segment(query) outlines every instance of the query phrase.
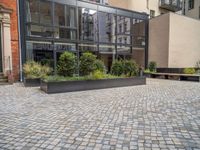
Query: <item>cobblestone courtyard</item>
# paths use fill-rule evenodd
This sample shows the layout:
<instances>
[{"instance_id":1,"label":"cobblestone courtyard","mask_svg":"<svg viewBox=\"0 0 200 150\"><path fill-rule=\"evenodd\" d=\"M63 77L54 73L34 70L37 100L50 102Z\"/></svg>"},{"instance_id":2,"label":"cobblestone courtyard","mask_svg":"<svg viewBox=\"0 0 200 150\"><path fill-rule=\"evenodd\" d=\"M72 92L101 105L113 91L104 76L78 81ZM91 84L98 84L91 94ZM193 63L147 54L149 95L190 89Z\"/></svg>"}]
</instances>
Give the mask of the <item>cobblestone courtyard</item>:
<instances>
[{"instance_id":1,"label":"cobblestone courtyard","mask_svg":"<svg viewBox=\"0 0 200 150\"><path fill-rule=\"evenodd\" d=\"M18 84L5 86L0 86L0 149L22 149L26 150L33 149L96 149L101 149L105 150L110 149L121 149L125 150L132 149L191 149L200 149L200 83L190 82L184 82L164 80L148 79L146 86L140 86L119 88L79 92L49 95L42 92L37 88L24 88L22 84Z\"/></svg>"}]
</instances>

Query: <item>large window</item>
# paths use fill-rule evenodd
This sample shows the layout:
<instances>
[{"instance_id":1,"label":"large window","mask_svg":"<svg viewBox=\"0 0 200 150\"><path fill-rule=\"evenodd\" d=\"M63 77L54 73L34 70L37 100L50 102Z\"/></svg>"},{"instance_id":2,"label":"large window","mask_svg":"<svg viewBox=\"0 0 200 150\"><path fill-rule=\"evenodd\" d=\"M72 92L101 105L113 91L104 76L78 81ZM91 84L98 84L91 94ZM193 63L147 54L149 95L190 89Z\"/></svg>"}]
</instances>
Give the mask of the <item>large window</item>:
<instances>
[{"instance_id":1,"label":"large window","mask_svg":"<svg viewBox=\"0 0 200 150\"><path fill-rule=\"evenodd\" d=\"M109 71L113 60L120 58L134 58L140 65L144 65L145 51L146 46L145 39L146 41L145 27L146 23L143 19L149 19L145 14L135 13L137 12L131 13L131 11L121 10L107 6L97 6L95 3L104 2L103 0L90 0L96 2L93 4L81 1L77 3L75 1L61 0L56 1L54 0L21 0L26 3L25 8L20 10L26 10L25 24L24 24L26 36L24 37L26 46L26 59L33 59L42 63L46 63L56 67L56 62L60 54L64 51L70 51L74 53L78 56L81 56L83 52L88 51L98 55L104 62ZM141 19L135 19L140 17Z\"/></svg>"},{"instance_id":2,"label":"large window","mask_svg":"<svg viewBox=\"0 0 200 150\"><path fill-rule=\"evenodd\" d=\"M44 26L34 25L32 24L28 24L27 27L27 35L30 36L39 37L52 38L54 33L54 32L52 27Z\"/></svg>"}]
</instances>

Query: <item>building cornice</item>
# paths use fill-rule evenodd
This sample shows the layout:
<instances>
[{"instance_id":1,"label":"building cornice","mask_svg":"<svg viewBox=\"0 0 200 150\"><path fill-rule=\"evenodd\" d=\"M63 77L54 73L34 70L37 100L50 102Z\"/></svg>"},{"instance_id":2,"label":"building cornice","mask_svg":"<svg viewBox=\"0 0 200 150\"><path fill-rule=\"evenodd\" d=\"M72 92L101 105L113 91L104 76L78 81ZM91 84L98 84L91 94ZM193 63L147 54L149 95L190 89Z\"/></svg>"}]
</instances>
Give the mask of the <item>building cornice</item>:
<instances>
[{"instance_id":1,"label":"building cornice","mask_svg":"<svg viewBox=\"0 0 200 150\"><path fill-rule=\"evenodd\" d=\"M7 7L1 3L0 4L0 13L10 13L8 14L12 13L13 10Z\"/></svg>"}]
</instances>

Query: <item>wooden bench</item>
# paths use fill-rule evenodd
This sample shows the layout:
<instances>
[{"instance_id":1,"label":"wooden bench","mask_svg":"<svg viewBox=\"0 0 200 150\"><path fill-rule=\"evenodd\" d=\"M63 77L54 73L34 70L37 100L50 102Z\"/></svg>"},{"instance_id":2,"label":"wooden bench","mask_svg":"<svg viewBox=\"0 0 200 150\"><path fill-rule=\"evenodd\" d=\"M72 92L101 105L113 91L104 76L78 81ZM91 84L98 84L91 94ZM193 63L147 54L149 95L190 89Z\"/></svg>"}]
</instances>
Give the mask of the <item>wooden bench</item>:
<instances>
[{"instance_id":1,"label":"wooden bench","mask_svg":"<svg viewBox=\"0 0 200 150\"><path fill-rule=\"evenodd\" d=\"M194 74L184 74L170 73L151 73L151 77L154 78L162 76L166 79L169 79L169 77L178 77L179 80L192 81L196 81L200 82L200 75Z\"/></svg>"}]
</instances>

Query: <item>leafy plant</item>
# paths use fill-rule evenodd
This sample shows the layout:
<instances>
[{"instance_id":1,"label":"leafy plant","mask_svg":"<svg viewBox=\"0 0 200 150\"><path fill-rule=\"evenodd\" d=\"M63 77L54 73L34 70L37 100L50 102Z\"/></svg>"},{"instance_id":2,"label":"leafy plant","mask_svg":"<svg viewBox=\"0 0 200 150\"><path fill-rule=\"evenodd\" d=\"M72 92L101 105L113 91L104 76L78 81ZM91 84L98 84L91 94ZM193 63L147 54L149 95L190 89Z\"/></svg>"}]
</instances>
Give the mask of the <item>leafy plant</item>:
<instances>
[{"instance_id":1,"label":"leafy plant","mask_svg":"<svg viewBox=\"0 0 200 150\"><path fill-rule=\"evenodd\" d=\"M123 69L123 73L128 77L134 76L138 75L139 71L139 67L138 66L134 60L124 60L123 63L123 67L124 65Z\"/></svg>"},{"instance_id":2,"label":"leafy plant","mask_svg":"<svg viewBox=\"0 0 200 150\"><path fill-rule=\"evenodd\" d=\"M111 75L109 74L105 74L99 71L96 71L91 74L87 76L77 77L74 76L72 77L56 76L46 76L44 79L44 81L49 82L53 82L68 81L75 81L90 80L105 79L110 79L119 78L121 77Z\"/></svg>"},{"instance_id":3,"label":"leafy plant","mask_svg":"<svg viewBox=\"0 0 200 150\"><path fill-rule=\"evenodd\" d=\"M98 59L95 61L95 70L101 71L102 72L106 72L105 66L103 61Z\"/></svg>"},{"instance_id":4,"label":"leafy plant","mask_svg":"<svg viewBox=\"0 0 200 150\"><path fill-rule=\"evenodd\" d=\"M23 66L23 71L24 73L27 78L42 78L48 75L52 72L52 69L50 67L46 66L42 66L41 64L31 60L29 61L27 61Z\"/></svg>"},{"instance_id":5,"label":"leafy plant","mask_svg":"<svg viewBox=\"0 0 200 150\"><path fill-rule=\"evenodd\" d=\"M156 62L152 61L150 63L149 61L148 69L152 72L156 72L157 64Z\"/></svg>"},{"instance_id":6,"label":"leafy plant","mask_svg":"<svg viewBox=\"0 0 200 150\"><path fill-rule=\"evenodd\" d=\"M41 66L43 65L41 65L40 76L40 78L44 78L46 76L50 75L52 73L53 69L46 65Z\"/></svg>"},{"instance_id":7,"label":"leafy plant","mask_svg":"<svg viewBox=\"0 0 200 150\"><path fill-rule=\"evenodd\" d=\"M84 54L80 57L80 71L81 75L86 76L84 75L88 75L95 71L96 67L95 63L96 61L96 56L94 54L87 52L86 53L82 53Z\"/></svg>"},{"instance_id":8,"label":"leafy plant","mask_svg":"<svg viewBox=\"0 0 200 150\"><path fill-rule=\"evenodd\" d=\"M60 57L58 62L57 69L59 75L64 76L73 76L74 72L75 74L76 66L76 57L73 53L69 52L64 52Z\"/></svg>"},{"instance_id":9,"label":"leafy plant","mask_svg":"<svg viewBox=\"0 0 200 150\"><path fill-rule=\"evenodd\" d=\"M184 74L195 74L195 69L193 68L186 68L183 70Z\"/></svg>"},{"instance_id":10,"label":"leafy plant","mask_svg":"<svg viewBox=\"0 0 200 150\"><path fill-rule=\"evenodd\" d=\"M99 70L94 71L91 75L91 78L95 80L98 79L102 79L106 76L105 75L102 71Z\"/></svg>"},{"instance_id":11,"label":"leafy plant","mask_svg":"<svg viewBox=\"0 0 200 150\"><path fill-rule=\"evenodd\" d=\"M122 61L120 60L115 60L112 64L111 68L111 72L113 75L120 76L124 73L124 69L123 68L124 66Z\"/></svg>"},{"instance_id":12,"label":"leafy plant","mask_svg":"<svg viewBox=\"0 0 200 150\"><path fill-rule=\"evenodd\" d=\"M146 69L145 68L144 73L150 73L152 72L148 69Z\"/></svg>"}]
</instances>

